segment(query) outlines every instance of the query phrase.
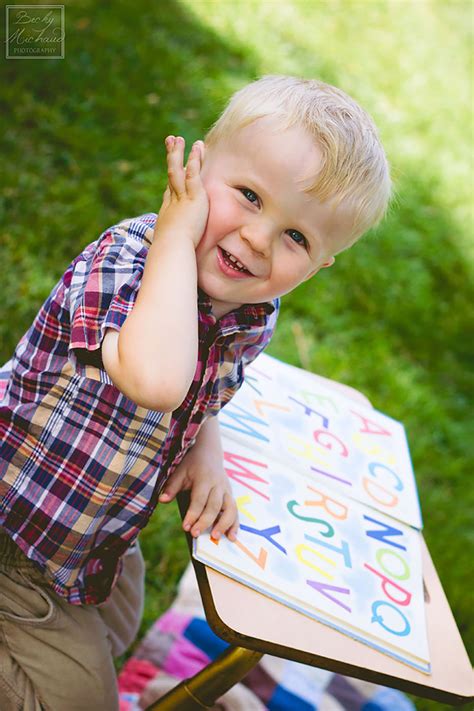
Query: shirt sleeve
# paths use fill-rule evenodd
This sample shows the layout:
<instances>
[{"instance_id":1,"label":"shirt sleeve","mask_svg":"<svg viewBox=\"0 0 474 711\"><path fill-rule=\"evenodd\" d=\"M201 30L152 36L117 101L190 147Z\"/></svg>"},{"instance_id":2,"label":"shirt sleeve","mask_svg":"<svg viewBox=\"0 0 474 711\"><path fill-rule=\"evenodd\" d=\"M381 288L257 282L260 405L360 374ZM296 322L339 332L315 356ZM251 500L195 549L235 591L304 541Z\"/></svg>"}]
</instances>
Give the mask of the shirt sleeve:
<instances>
[{"instance_id":1,"label":"shirt sleeve","mask_svg":"<svg viewBox=\"0 0 474 711\"><path fill-rule=\"evenodd\" d=\"M233 351L230 368L225 358L223 366L224 373L219 376L220 380L216 387L216 395L206 412L205 418L218 415L220 411L235 395L243 384L246 366L253 362L269 343L274 332L276 325L280 307L280 299L276 299L272 302L274 307L273 312L266 316L265 324L257 333L252 335L245 333L240 334L233 346Z\"/></svg>"},{"instance_id":2,"label":"shirt sleeve","mask_svg":"<svg viewBox=\"0 0 474 711\"><path fill-rule=\"evenodd\" d=\"M254 361L260 353L264 351L271 339L275 330L280 308L280 299L278 298L273 300L274 310L268 317L264 328L256 341L251 343L243 349L241 358L244 367Z\"/></svg>"},{"instance_id":3,"label":"shirt sleeve","mask_svg":"<svg viewBox=\"0 0 474 711\"><path fill-rule=\"evenodd\" d=\"M133 236L127 228L119 225L106 230L98 240L87 248L75 264L71 276L69 305L70 315L70 331L69 358L78 372L83 364L104 370L99 350L107 328L120 329L134 305L141 282L147 253L147 249L142 240ZM108 382L108 376L95 373L94 377Z\"/></svg>"}]
</instances>

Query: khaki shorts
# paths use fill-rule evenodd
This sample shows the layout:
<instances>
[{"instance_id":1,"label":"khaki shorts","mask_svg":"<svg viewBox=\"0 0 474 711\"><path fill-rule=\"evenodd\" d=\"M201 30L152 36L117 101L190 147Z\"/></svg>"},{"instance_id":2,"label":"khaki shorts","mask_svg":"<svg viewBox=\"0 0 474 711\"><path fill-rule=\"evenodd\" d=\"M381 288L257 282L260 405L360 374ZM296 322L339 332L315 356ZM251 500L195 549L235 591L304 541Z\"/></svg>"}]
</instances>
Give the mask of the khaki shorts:
<instances>
[{"instance_id":1,"label":"khaki shorts","mask_svg":"<svg viewBox=\"0 0 474 711\"><path fill-rule=\"evenodd\" d=\"M100 605L71 605L53 591L37 568L22 552L0 528L0 711L118 711L118 693L113 658L122 654L136 636L143 611L144 563L138 544L127 551L121 575L108 600Z\"/></svg>"}]
</instances>

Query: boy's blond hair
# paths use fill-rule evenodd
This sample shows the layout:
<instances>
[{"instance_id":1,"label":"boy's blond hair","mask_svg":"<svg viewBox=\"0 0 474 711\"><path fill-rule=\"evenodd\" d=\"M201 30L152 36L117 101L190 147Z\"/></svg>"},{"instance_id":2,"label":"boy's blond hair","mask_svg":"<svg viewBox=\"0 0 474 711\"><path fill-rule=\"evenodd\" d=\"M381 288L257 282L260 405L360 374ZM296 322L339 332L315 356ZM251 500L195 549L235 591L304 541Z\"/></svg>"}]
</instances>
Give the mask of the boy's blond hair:
<instances>
[{"instance_id":1,"label":"boy's blond hair","mask_svg":"<svg viewBox=\"0 0 474 711\"><path fill-rule=\"evenodd\" d=\"M274 117L283 130L296 125L305 128L316 140L323 154L323 164L312 185L306 191L322 202L330 199L335 208L340 206L352 219L352 229L344 248L350 246L366 231L377 224L384 216L390 199L391 185L388 163L373 120L354 100L338 88L317 80L311 80L288 76L268 75L247 85L233 95L225 109L206 136L205 141L209 148L236 131L263 117Z\"/></svg>"}]
</instances>

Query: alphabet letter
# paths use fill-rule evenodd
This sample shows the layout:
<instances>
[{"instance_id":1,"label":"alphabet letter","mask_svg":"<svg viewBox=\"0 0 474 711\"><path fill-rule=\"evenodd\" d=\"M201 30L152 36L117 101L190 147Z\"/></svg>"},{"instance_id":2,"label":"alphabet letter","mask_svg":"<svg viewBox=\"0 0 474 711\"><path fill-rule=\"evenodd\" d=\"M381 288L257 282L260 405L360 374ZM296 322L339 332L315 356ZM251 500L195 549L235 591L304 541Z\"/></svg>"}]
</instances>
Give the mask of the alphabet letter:
<instances>
[{"instance_id":1,"label":"alphabet letter","mask_svg":"<svg viewBox=\"0 0 474 711\"><path fill-rule=\"evenodd\" d=\"M307 584L341 607L351 613L351 608L339 600L328 593L328 591L333 591L337 593L348 595L350 594L350 589L330 585L310 580L306 580Z\"/></svg>"},{"instance_id":2,"label":"alphabet letter","mask_svg":"<svg viewBox=\"0 0 474 711\"><path fill-rule=\"evenodd\" d=\"M260 531L242 524L241 523L240 529L256 535L262 536L271 543L279 550L283 552L286 556L287 553L284 547L277 542L273 540L273 536L274 536L281 532L280 526L275 526Z\"/></svg>"},{"instance_id":3,"label":"alphabet letter","mask_svg":"<svg viewBox=\"0 0 474 711\"><path fill-rule=\"evenodd\" d=\"M305 550L313 554L330 565L335 566L337 565L333 560L304 544L298 544L295 549L296 556L303 564L311 568L316 571L329 580L333 580L334 576L326 572L320 568L309 561L305 560L302 554Z\"/></svg>"},{"instance_id":4,"label":"alphabet letter","mask_svg":"<svg viewBox=\"0 0 474 711\"><path fill-rule=\"evenodd\" d=\"M344 563L346 567L352 568L350 553L349 547L347 541L342 541L340 548L321 540L319 540L307 534L304 534L305 539L317 544L325 547L337 553L342 555L344 559Z\"/></svg>"},{"instance_id":5,"label":"alphabet letter","mask_svg":"<svg viewBox=\"0 0 474 711\"><path fill-rule=\"evenodd\" d=\"M348 449L342 441L335 435L329 432L322 430L316 430L313 432L313 436L317 443L329 450L333 450L333 445L330 441L326 443L321 439L327 438L336 442L339 448L339 452L340 456L344 457L348 457L349 453Z\"/></svg>"},{"instance_id":6,"label":"alphabet letter","mask_svg":"<svg viewBox=\"0 0 474 711\"><path fill-rule=\"evenodd\" d=\"M270 497L250 485L245 479L251 480L253 482L257 481L268 486L269 482L255 474L240 462L244 462L267 469L267 466L261 462L254 460L226 451L224 451L224 461L229 462L238 468L236 470L225 466L225 470L228 476L256 493L263 498L269 501Z\"/></svg>"},{"instance_id":7,"label":"alphabet letter","mask_svg":"<svg viewBox=\"0 0 474 711\"><path fill-rule=\"evenodd\" d=\"M327 522L321 519L311 517L302 515L295 512L295 507L301 505L295 500L291 500L293 501L288 502L287 507L291 514L297 518L301 520L317 523L319 523L326 527L326 531L320 531L321 535L325 537L332 537L334 534L334 528Z\"/></svg>"},{"instance_id":8,"label":"alphabet letter","mask_svg":"<svg viewBox=\"0 0 474 711\"><path fill-rule=\"evenodd\" d=\"M304 502L306 506L322 506L327 513L338 520L345 520L347 517L348 510L345 505L319 491L312 486L308 485L308 489L319 496L318 500L313 501L313 500Z\"/></svg>"},{"instance_id":9,"label":"alphabet letter","mask_svg":"<svg viewBox=\"0 0 474 711\"><path fill-rule=\"evenodd\" d=\"M376 575L381 578L382 582L382 589L386 596L391 600L397 604L403 606L409 605L412 597L411 593L389 579L389 578L370 566L364 562L364 566L369 570ZM402 597L398 599L388 591L390 586L401 593Z\"/></svg>"},{"instance_id":10,"label":"alphabet letter","mask_svg":"<svg viewBox=\"0 0 474 711\"><path fill-rule=\"evenodd\" d=\"M401 580L407 580L410 576L410 570L408 565L406 561L399 555L393 551L388 549L379 549L376 554L377 561L386 574L396 579ZM397 573L386 568L381 559L388 554L392 556L398 560L401 564L403 569L402 573Z\"/></svg>"},{"instance_id":11,"label":"alphabet letter","mask_svg":"<svg viewBox=\"0 0 474 711\"><path fill-rule=\"evenodd\" d=\"M395 480L395 486L394 488L398 491L402 491L404 487L402 481L394 471L387 466L382 464L378 462L373 462L369 464L369 470L371 474L375 479L379 479L378 473L377 475L376 470L384 470L388 472Z\"/></svg>"},{"instance_id":12,"label":"alphabet letter","mask_svg":"<svg viewBox=\"0 0 474 711\"><path fill-rule=\"evenodd\" d=\"M403 612L390 603L383 601L377 601L372 604L372 617L371 622L376 622L382 626L387 631L398 636L405 636L410 633L411 627L409 622ZM402 620L404 624L404 628L398 631L393 628L388 626L381 615L378 615L378 609L382 606L387 606L396 612Z\"/></svg>"},{"instance_id":13,"label":"alphabet letter","mask_svg":"<svg viewBox=\"0 0 474 711\"><path fill-rule=\"evenodd\" d=\"M387 507L392 507L397 505L399 500L398 497L390 492L384 487L370 479L364 476L362 482L364 488L371 498L380 504Z\"/></svg>"},{"instance_id":14,"label":"alphabet letter","mask_svg":"<svg viewBox=\"0 0 474 711\"><path fill-rule=\"evenodd\" d=\"M363 422L363 427L359 430L362 432L378 435L391 436L391 433L387 430L386 430L377 423L359 414L353 410L350 411Z\"/></svg>"},{"instance_id":15,"label":"alphabet letter","mask_svg":"<svg viewBox=\"0 0 474 711\"><path fill-rule=\"evenodd\" d=\"M301 402L295 398L291 396L288 398L304 408L304 415L309 415L314 414L321 418L323 427L328 429L329 425L329 419L323 415L307 405Z\"/></svg>"},{"instance_id":16,"label":"alphabet letter","mask_svg":"<svg viewBox=\"0 0 474 711\"><path fill-rule=\"evenodd\" d=\"M403 532L383 522L381 522L364 514L364 519L370 522L379 526L383 527L384 530L380 531L373 530L371 531L367 530L366 535L373 538L400 549L406 550L406 547L400 544L390 540L386 540L386 537L391 536L403 536Z\"/></svg>"}]
</instances>

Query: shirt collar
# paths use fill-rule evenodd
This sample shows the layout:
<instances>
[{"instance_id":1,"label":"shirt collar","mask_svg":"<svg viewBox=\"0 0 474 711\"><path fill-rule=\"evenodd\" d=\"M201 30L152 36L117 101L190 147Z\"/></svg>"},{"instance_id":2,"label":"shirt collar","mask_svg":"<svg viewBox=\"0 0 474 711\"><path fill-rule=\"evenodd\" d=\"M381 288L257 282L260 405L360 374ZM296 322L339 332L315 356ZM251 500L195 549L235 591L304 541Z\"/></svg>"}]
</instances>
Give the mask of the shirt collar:
<instances>
[{"instance_id":1,"label":"shirt collar","mask_svg":"<svg viewBox=\"0 0 474 711\"><path fill-rule=\"evenodd\" d=\"M208 326L214 326L217 324L219 330L226 333L242 329L242 327L262 328L266 326L268 317L271 314L275 311L275 303L269 302L254 304L245 304L231 311L223 316L218 320L212 312L212 306L210 297L198 286L198 300L200 316Z\"/></svg>"}]
</instances>

